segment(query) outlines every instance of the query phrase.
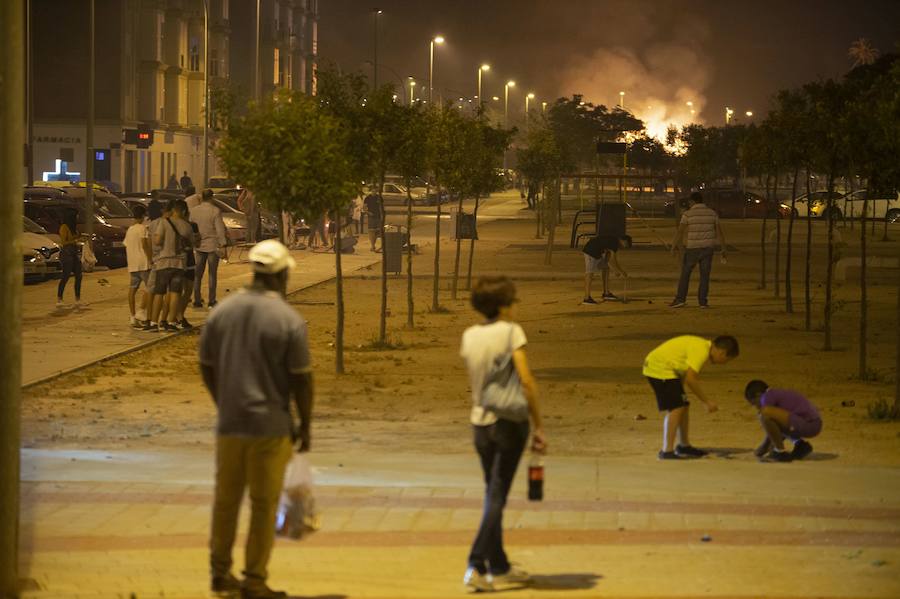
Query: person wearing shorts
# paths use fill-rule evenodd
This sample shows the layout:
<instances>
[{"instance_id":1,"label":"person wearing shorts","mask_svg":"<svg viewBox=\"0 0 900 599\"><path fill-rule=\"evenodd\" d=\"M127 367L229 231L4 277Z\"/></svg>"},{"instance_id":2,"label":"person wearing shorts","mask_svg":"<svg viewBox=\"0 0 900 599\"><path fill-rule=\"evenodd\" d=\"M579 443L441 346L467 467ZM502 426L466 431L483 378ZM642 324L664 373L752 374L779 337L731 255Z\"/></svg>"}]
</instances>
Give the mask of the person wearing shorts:
<instances>
[{"instance_id":1,"label":"person wearing shorts","mask_svg":"<svg viewBox=\"0 0 900 599\"><path fill-rule=\"evenodd\" d=\"M754 452L757 457L765 461L788 462L805 458L812 452L812 446L806 439L817 436L822 431L822 421L819 411L807 398L800 393L794 390L770 388L763 380L751 380L745 388L745 399L758 410L760 423L766 435L765 439ZM784 438L790 439L794 443L792 452L787 452L784 447Z\"/></svg>"},{"instance_id":2,"label":"person wearing shorts","mask_svg":"<svg viewBox=\"0 0 900 599\"><path fill-rule=\"evenodd\" d=\"M645 358L642 371L655 393L659 412L665 412L663 446L657 457L662 460L704 457L708 452L691 445L689 439L689 406L684 389L685 385L705 404L709 412L715 412L719 407L708 398L699 383L699 373L706 363L725 364L739 355L738 341L733 337L725 335L710 340L695 336L685 335L670 339L652 350ZM676 433L679 443L675 445Z\"/></svg>"},{"instance_id":3,"label":"person wearing shorts","mask_svg":"<svg viewBox=\"0 0 900 599\"><path fill-rule=\"evenodd\" d=\"M138 205L133 208L134 223L127 229L124 241L128 268L130 275L129 291L127 296L130 313L130 325L135 328L142 328L145 323L138 320L136 316L136 294L143 282L144 288L141 301L141 311L148 311L148 282L151 260L151 249L149 232L143 221L147 211L143 205Z\"/></svg>"},{"instance_id":4,"label":"person wearing shorts","mask_svg":"<svg viewBox=\"0 0 900 599\"><path fill-rule=\"evenodd\" d=\"M162 219L154 229L154 245L160 249L155 263L157 270L154 290L157 297L154 303L154 315L159 314L164 296L168 295L168 319L159 321L158 330L172 331L178 329L173 323L178 323L182 321L181 298L184 282L184 273L187 263L186 252L192 251L194 244L192 228L186 219L187 207L184 200L172 200L167 207L170 217Z\"/></svg>"},{"instance_id":5,"label":"person wearing shorts","mask_svg":"<svg viewBox=\"0 0 900 599\"><path fill-rule=\"evenodd\" d=\"M599 272L602 277L603 291L602 300L607 301L614 301L620 299L609 290L609 269L610 263L621 277L628 277L627 273L619 264L617 258L617 250L631 247L632 242L631 237L626 235L620 238L609 236L597 236L590 239L584 246L583 251L585 263L584 292L583 304L598 304L591 296L591 287L594 274Z\"/></svg>"}]
</instances>

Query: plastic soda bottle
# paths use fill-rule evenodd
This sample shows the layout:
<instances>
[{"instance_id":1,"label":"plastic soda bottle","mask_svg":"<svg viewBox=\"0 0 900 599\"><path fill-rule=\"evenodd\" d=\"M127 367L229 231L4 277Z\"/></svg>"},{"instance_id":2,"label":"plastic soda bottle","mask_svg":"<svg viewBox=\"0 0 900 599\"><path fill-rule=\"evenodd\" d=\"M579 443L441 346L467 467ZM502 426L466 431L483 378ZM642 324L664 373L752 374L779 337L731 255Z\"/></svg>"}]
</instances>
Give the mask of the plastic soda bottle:
<instances>
[{"instance_id":1,"label":"plastic soda bottle","mask_svg":"<svg viewBox=\"0 0 900 599\"><path fill-rule=\"evenodd\" d=\"M533 453L530 460L528 468L528 500L533 501L541 501L543 497L544 467L542 454Z\"/></svg>"}]
</instances>

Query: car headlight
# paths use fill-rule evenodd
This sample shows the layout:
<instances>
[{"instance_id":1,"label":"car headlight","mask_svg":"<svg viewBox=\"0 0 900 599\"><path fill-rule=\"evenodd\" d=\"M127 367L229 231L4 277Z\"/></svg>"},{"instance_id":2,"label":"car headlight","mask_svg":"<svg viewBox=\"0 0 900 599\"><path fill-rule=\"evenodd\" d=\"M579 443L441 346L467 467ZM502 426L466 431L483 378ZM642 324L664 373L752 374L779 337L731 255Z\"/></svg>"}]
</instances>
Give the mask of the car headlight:
<instances>
[{"instance_id":1,"label":"car headlight","mask_svg":"<svg viewBox=\"0 0 900 599\"><path fill-rule=\"evenodd\" d=\"M232 217L223 217L223 222L227 228L244 228L243 223L239 219Z\"/></svg>"}]
</instances>

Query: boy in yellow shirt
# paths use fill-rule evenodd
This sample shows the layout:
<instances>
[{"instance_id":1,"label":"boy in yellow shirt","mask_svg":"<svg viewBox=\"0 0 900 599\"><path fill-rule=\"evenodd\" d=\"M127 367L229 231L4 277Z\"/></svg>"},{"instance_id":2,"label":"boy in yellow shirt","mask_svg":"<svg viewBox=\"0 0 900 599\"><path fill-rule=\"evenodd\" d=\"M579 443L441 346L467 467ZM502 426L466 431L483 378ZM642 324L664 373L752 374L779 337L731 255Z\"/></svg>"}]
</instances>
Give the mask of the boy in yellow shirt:
<instances>
[{"instance_id":1,"label":"boy in yellow shirt","mask_svg":"<svg viewBox=\"0 0 900 599\"><path fill-rule=\"evenodd\" d=\"M702 458L707 452L692 446L689 441L689 405L684 389L685 385L705 404L709 412L715 412L719 407L706 396L699 383L699 372L706 363L723 364L738 356L739 348L737 340L730 336L720 336L711 341L697 336L684 335L670 339L652 350L645 358L642 372L647 378L656 395L659 412L665 412L663 448L658 455L659 459ZM676 432L680 443L674 445Z\"/></svg>"}]
</instances>

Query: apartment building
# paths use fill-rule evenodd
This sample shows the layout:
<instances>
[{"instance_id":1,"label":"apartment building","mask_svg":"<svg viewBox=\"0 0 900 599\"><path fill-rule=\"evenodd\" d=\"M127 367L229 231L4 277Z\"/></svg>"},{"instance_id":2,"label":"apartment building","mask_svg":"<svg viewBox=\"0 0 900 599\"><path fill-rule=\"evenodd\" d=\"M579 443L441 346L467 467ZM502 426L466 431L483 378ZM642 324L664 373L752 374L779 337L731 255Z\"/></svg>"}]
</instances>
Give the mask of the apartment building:
<instances>
[{"instance_id":1,"label":"apartment building","mask_svg":"<svg viewBox=\"0 0 900 599\"><path fill-rule=\"evenodd\" d=\"M268 94L279 86L314 93L318 7L318 0L95 0L95 120L93 152L95 178L123 191L141 191L164 187L171 176L186 171L201 185L203 164L202 127L204 115L204 4L209 10L209 79L211 88L227 82L250 93ZM89 0L32 0L33 95L34 117L32 144L34 180L83 179L87 168L86 129L88 106ZM217 174L216 160L210 156L210 175ZM142 131L143 143L136 143L136 130Z\"/></svg>"}]
</instances>

